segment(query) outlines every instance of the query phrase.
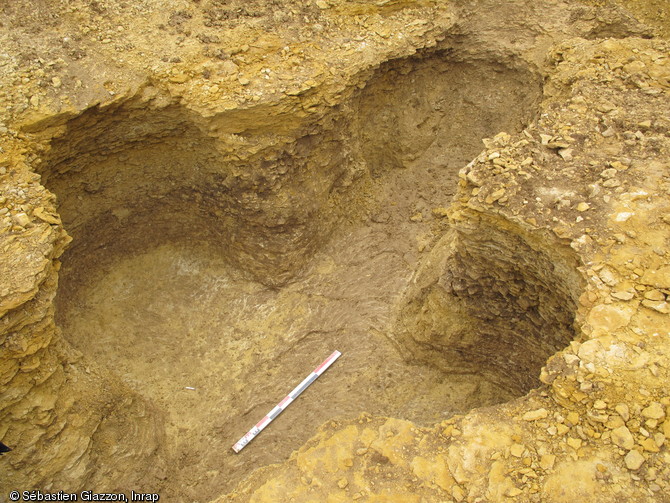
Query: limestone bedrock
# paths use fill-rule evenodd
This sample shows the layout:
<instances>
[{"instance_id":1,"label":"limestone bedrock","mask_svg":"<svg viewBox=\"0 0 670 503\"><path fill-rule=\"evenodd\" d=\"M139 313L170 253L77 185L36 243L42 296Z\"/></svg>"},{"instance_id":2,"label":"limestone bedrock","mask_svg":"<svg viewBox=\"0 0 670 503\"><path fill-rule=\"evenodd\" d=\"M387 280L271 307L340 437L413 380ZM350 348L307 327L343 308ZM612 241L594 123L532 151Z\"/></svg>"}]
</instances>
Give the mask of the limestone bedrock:
<instances>
[{"instance_id":1,"label":"limestone bedrock","mask_svg":"<svg viewBox=\"0 0 670 503\"><path fill-rule=\"evenodd\" d=\"M666 501L670 492L669 260L670 53L667 6L659 2L615 1L311 1L285 2L200 0L74 2L44 6L21 0L0 7L0 357L0 440L14 450L2 456L0 491L156 491L174 501L595 501ZM239 456L228 448L332 348L344 351L337 364Z\"/></svg>"}]
</instances>

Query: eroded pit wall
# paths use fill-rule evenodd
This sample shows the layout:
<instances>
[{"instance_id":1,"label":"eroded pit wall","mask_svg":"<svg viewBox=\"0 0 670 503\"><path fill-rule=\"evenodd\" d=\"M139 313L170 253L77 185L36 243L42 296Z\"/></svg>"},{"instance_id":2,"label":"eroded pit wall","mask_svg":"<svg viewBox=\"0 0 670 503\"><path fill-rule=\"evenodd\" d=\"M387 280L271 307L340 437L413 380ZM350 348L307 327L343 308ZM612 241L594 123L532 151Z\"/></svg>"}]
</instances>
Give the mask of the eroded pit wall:
<instances>
[{"instance_id":1,"label":"eroded pit wall","mask_svg":"<svg viewBox=\"0 0 670 503\"><path fill-rule=\"evenodd\" d=\"M54 300L58 283L59 257L69 240L58 221L51 196L42 188L36 187L34 174L24 171L22 189L34 196L39 193L38 219L26 227L31 245L23 249L24 257L40 268L35 275L25 278L17 274L19 264L2 262L2 275L17 284L18 298L3 296L0 313L0 437L12 449L11 456L4 456L0 489L6 495L10 490L38 488L45 490L67 488L99 487L103 490L120 490L127 484L148 489L155 488L163 468L161 449L163 428L160 416L153 407L110 375L103 362L82 362L82 356L65 342L54 322ZM5 196L18 201L16 190L0 185ZM120 465L107 463L112 458L125 459ZM15 240L5 247L22 245ZM16 169L20 174L25 167L18 165ZM151 465L145 463L146 458L154 459Z\"/></svg>"},{"instance_id":2,"label":"eroded pit wall","mask_svg":"<svg viewBox=\"0 0 670 503\"><path fill-rule=\"evenodd\" d=\"M298 131L286 136L275 133L270 137L252 118L236 116L206 119L184 108L174 99L148 85L132 98L105 106L95 107L64 123L59 132L51 128L42 134L54 134L48 151L37 169L45 185L58 196L59 210L65 227L75 240L66 258L66 269L84 270L114 255L131 253L168 242L206 241L213 244L234 265L264 284L280 285L292 277L305 264L305 259L327 235L325 204L338 185L351 182L339 137L332 139L324 129L343 130L331 120L302 128L296 118Z\"/></svg>"},{"instance_id":3,"label":"eroded pit wall","mask_svg":"<svg viewBox=\"0 0 670 503\"><path fill-rule=\"evenodd\" d=\"M403 301L397 321L396 340L419 361L442 368L447 374L471 374L473 379L498 390L500 402L523 395L539 384L540 369L551 355L567 346L575 338L574 322L576 307L583 281L578 271L579 262L571 248L545 232L532 232L518 224L492 214L487 215L465 211L455 212L453 228L442 237L418 271Z\"/></svg>"},{"instance_id":4,"label":"eroded pit wall","mask_svg":"<svg viewBox=\"0 0 670 503\"><path fill-rule=\"evenodd\" d=\"M432 175L441 187L456 186L458 168L480 149L480 139L502 129L517 130L532 118L541 91L540 78L524 62L492 53L466 57L442 48L392 60L357 73L327 112L308 119L284 103L205 116L185 107L178 97L150 84L112 102L91 107L76 115L54 117L29 129L40 155L32 160L42 184L55 194L45 211L55 229L62 230L59 219L73 239L63 257L57 305L64 306L76 289L120 256L133 254L167 243L208 242L237 269L266 285L281 286L296 276L336 226L358 218L371 199L366 194L374 180L400 169L413 170L429 188ZM62 339L53 322L54 273L49 287L48 322L54 367L62 365L63 389L52 383L47 392L66 401L49 414L55 423L66 421L71 407L80 416L58 441L75 451L62 457L40 441L33 444L43 452L39 475L17 464L25 479L69 487L96 487L113 489L143 481L159 483L164 429L159 411L116 381L103 361L82 360ZM305 107L321 97L312 91L297 98ZM446 203L450 195L428 188L435 200ZM132 457L132 464L109 462L117 455ZM50 425L33 428L50 439ZM462 360L463 366L488 362ZM15 435L6 437L20 443Z\"/></svg>"},{"instance_id":5,"label":"eroded pit wall","mask_svg":"<svg viewBox=\"0 0 670 503\"><path fill-rule=\"evenodd\" d=\"M482 148L481 140L502 131L519 131L535 117L542 90L542 78L538 70L517 56L505 53L484 51L469 55L444 45L448 48L421 51L415 56L388 61L380 65L353 102L356 109L356 122L352 141L357 142L360 155L372 176L377 177L394 168L417 169L417 176L426 177L434 170L449 171L455 191L458 170L472 159Z\"/></svg>"}]
</instances>

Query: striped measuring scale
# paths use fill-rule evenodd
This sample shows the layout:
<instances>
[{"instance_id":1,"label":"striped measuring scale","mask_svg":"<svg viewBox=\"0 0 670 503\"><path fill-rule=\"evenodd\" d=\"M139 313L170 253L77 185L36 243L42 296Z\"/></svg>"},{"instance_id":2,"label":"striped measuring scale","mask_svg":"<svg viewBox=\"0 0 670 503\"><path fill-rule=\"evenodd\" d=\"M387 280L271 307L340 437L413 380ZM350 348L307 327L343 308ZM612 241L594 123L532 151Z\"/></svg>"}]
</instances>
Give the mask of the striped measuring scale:
<instances>
[{"instance_id":1,"label":"striped measuring scale","mask_svg":"<svg viewBox=\"0 0 670 503\"><path fill-rule=\"evenodd\" d=\"M260 421L245 434L232 448L237 454L287 407L308 387L338 359L342 355L337 349L311 373L278 404Z\"/></svg>"}]
</instances>

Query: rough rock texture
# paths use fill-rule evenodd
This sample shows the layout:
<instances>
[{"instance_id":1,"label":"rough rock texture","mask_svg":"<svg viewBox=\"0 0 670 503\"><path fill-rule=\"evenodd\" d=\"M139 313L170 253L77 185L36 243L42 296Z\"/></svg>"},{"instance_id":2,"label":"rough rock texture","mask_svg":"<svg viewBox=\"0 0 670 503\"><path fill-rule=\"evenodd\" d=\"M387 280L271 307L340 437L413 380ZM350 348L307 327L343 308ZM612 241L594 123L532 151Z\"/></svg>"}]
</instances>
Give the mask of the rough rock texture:
<instances>
[{"instance_id":1,"label":"rough rock texture","mask_svg":"<svg viewBox=\"0 0 670 503\"><path fill-rule=\"evenodd\" d=\"M125 1L40 3L17 1L0 7L0 389L0 440L15 449L3 457L0 489L156 491L180 501L595 501L669 501L668 390L670 267L668 261L669 52L667 12L659 2L399 1L233 2ZM224 451L280 394L284 383L270 385L282 374L298 379L312 356L334 342L346 350L341 377L324 376L328 400L304 401L305 423L279 422L270 449L255 444L238 457ZM228 297L180 296L197 264ZM212 388L195 399L176 394L176 369ZM174 311L180 321L197 312L201 326L184 325L167 339L160 321ZM164 283L150 274L177 264L182 272ZM338 414L287 461L288 453L311 436L315 427ZM116 297L135 288L140 292L119 305ZM243 480L254 467L278 461ZM186 249L175 263L171 247ZM145 283L131 283L147 271Z\"/></svg>"},{"instance_id":2,"label":"rough rock texture","mask_svg":"<svg viewBox=\"0 0 670 503\"><path fill-rule=\"evenodd\" d=\"M472 344L485 347L514 334L523 344L523 333L535 333L535 342L510 360L522 366L540 341L551 344L561 326L568 333L570 320L563 312L576 308L576 333L568 348L551 357L542 372L542 387L517 400L496 407L480 409L427 428L418 428L410 422L364 416L355 421L332 421L285 464L261 470L224 501L353 501L504 501L507 497L517 501L668 501L669 488L666 409L669 405L666 282L663 277L667 261L666 185L667 116L656 112L668 107L667 43L637 40L592 42L577 40L563 44L551 54L556 67L547 85L541 120L518 135L501 134L487 142L487 148L461 172L460 192L448 212L453 230L428 255L399 317L403 333L425 359L445 355L449 365ZM463 325L487 323L480 341L459 337L460 325L441 327L444 310L455 310ZM536 328L520 326L517 333L505 333L515 325L495 323L503 307L526 315ZM516 370L505 367L505 349L486 351L484 371L516 375ZM472 295L486 301L471 309ZM546 303L548 289L560 294ZM513 289L523 273L523 288Z\"/></svg>"}]
</instances>

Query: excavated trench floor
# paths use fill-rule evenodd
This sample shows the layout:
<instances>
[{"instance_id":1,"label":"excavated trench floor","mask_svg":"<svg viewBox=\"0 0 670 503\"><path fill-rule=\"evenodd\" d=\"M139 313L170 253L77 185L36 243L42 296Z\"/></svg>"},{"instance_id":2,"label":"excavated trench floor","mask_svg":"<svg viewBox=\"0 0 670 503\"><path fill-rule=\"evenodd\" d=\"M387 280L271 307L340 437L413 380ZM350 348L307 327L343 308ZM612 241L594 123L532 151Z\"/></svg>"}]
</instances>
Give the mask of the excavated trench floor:
<instances>
[{"instance_id":1,"label":"excavated trench floor","mask_svg":"<svg viewBox=\"0 0 670 503\"><path fill-rule=\"evenodd\" d=\"M397 154L388 170L385 145L362 150L372 175L351 186L364 210L339 225L292 282L278 289L265 286L234 267L214 240L170 239L159 242L148 238L125 248L123 241L107 243L96 259L78 263L77 254L65 255L57 302L57 321L67 339L89 359L115 372L132 390L153 401L166 417L166 449L170 461L163 496L170 501L206 501L227 491L257 467L284 460L331 418L367 413L400 417L425 425L468 410L509 400L518 395L470 373L446 373L433 366L412 361L407 351L388 336L397 306L425 251L431 247L444 224L431 210L448 206L457 186L458 170L480 150L481 139L504 129L517 129L532 116L532 99L520 98L529 86L516 72L506 88L499 85L508 78L503 67L493 64L478 69L475 63L442 68L440 81L421 64L402 62L402 71L391 76L383 67L355 101L371 131L377 130L382 141L393 143L395 134L406 133L405 143L423 145L409 156ZM344 356L240 454L234 454L230 447L335 348ZM90 196L70 192L58 185L52 188L61 201ZM179 215L198 226L197 210L185 203ZM75 231L73 247L91 238ZM491 74L489 84L481 82L486 74ZM62 210L66 228L70 216ZM468 95L467 86L480 86Z\"/></svg>"}]
</instances>

